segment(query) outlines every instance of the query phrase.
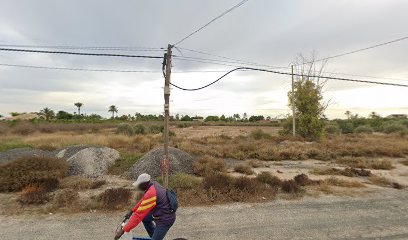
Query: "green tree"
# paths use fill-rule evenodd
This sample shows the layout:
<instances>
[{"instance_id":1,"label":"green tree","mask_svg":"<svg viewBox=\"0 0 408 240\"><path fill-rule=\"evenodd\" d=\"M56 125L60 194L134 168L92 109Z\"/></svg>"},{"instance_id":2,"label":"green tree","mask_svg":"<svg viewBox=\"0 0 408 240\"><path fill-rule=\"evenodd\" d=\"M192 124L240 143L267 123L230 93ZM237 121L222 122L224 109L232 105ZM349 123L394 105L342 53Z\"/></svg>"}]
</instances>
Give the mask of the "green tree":
<instances>
[{"instance_id":1,"label":"green tree","mask_svg":"<svg viewBox=\"0 0 408 240\"><path fill-rule=\"evenodd\" d=\"M64 120L68 120L73 118L73 115L70 113L63 111L58 111L56 115L56 119Z\"/></svg>"},{"instance_id":2,"label":"green tree","mask_svg":"<svg viewBox=\"0 0 408 240\"><path fill-rule=\"evenodd\" d=\"M83 103L78 102L73 104L77 107L78 111L78 115L80 116L81 115L80 111L82 106L83 106Z\"/></svg>"},{"instance_id":3,"label":"green tree","mask_svg":"<svg viewBox=\"0 0 408 240\"><path fill-rule=\"evenodd\" d=\"M54 111L47 107L41 110L39 115L44 118L45 118L46 121L48 121L54 118L55 116L55 115Z\"/></svg>"},{"instance_id":4,"label":"green tree","mask_svg":"<svg viewBox=\"0 0 408 240\"><path fill-rule=\"evenodd\" d=\"M110 105L112 106L109 106L108 112L111 112L112 114L112 119L114 119L115 115L115 113L118 113L118 108L114 105Z\"/></svg>"},{"instance_id":5,"label":"green tree","mask_svg":"<svg viewBox=\"0 0 408 240\"><path fill-rule=\"evenodd\" d=\"M327 106L327 104L323 102L322 88L324 87L325 81L322 82L318 76L320 76L323 70L325 63L322 64L320 68L317 71L313 55L311 59L307 59L300 55L297 60L296 66L300 66L296 70L300 76L296 78L294 85L294 90L293 95L291 91L288 94L289 102L289 106L295 108L296 132L301 136L310 139L317 139L321 138L324 132L325 124L325 119L324 112ZM307 77L311 75L316 77ZM291 129L286 129L290 132Z\"/></svg>"}]
</instances>

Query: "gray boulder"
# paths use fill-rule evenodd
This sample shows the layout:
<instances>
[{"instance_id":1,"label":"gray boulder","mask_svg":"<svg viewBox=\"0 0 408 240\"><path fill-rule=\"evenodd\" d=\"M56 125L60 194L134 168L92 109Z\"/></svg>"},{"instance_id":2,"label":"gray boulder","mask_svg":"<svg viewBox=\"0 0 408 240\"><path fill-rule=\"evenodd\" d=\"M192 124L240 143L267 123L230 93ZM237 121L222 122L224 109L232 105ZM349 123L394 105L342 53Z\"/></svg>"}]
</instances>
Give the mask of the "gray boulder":
<instances>
[{"instance_id":1,"label":"gray boulder","mask_svg":"<svg viewBox=\"0 0 408 240\"><path fill-rule=\"evenodd\" d=\"M163 147L162 147L152 150L145 155L130 168L125 174L125 176L135 180L141 173L147 173L154 177L161 176L161 162L164 156L164 151ZM171 173L181 172L186 173L192 173L192 167L194 160L194 158L185 152L177 148L169 147L170 165L170 169Z\"/></svg>"},{"instance_id":2,"label":"gray boulder","mask_svg":"<svg viewBox=\"0 0 408 240\"><path fill-rule=\"evenodd\" d=\"M2 164L24 157L52 157L53 155L52 153L38 149L34 149L30 148L26 147L28 148L19 148L8 150L9 151L0 152L0 164Z\"/></svg>"},{"instance_id":3,"label":"gray boulder","mask_svg":"<svg viewBox=\"0 0 408 240\"><path fill-rule=\"evenodd\" d=\"M96 177L107 173L109 167L114 164L116 160L120 158L119 152L113 149L105 147L89 145L80 145L76 146L72 146L61 149L54 152L56 157L64 159L69 163L68 175L82 175L90 177Z\"/></svg>"}]
</instances>

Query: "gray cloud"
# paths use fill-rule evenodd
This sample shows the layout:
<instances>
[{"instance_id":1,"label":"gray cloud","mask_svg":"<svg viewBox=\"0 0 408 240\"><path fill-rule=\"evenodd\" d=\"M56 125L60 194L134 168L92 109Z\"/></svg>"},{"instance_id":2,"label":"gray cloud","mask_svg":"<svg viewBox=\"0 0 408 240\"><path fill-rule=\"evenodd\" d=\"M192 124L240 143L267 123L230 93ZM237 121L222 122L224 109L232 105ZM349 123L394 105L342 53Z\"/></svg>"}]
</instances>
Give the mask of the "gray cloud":
<instances>
[{"instance_id":1,"label":"gray cloud","mask_svg":"<svg viewBox=\"0 0 408 240\"><path fill-rule=\"evenodd\" d=\"M308 54L316 50L319 57L324 57L401 37L408 21L406 13L408 3L403 0L377 1L367 0L319 1L283 1L253 0L182 43L181 47L207 51L226 56L277 66L289 66L298 53ZM36 1L24 0L18 1L4 0L0 12L0 44L69 45L92 46L129 46L164 47L169 43L174 43L238 1L231 0L191 1L186 0L168 1L153 0L149 1L134 0L110 1L77 0L65 1L42 0ZM104 58L54 55L40 55L0 52L0 63L22 64L80 68L131 69L146 69L160 72L144 74L54 71L0 67L0 110L2 114L12 111L34 111L46 106L70 110L73 101L84 101L87 111L107 115L105 109L108 104L117 104L123 114L138 112L155 113L162 112L162 91L161 60ZM251 72L235 73L212 87L201 92L189 93L173 90L175 109L192 114L221 112L224 105L217 103L217 99L247 99L249 103L236 105L234 110L242 107L241 112L255 113L260 109L286 109L288 99L276 99L263 97L271 91L290 90L290 77ZM326 71L408 79L407 41L332 60L328 63ZM188 87L197 87L214 80L222 74L194 74L174 75L173 81ZM174 71L193 70L228 69L232 67L175 60ZM330 81L326 88L330 92L353 90L368 91L366 85ZM182 50L173 54L179 55L212 58ZM353 107L343 103L343 99L334 99L342 108ZM392 96L396 91L391 88L383 89ZM163 52L146 52L150 54L161 56ZM382 106L381 111L391 111L391 104L388 109ZM333 116L337 116L340 111L333 109ZM394 111L407 111L400 107Z\"/></svg>"}]
</instances>

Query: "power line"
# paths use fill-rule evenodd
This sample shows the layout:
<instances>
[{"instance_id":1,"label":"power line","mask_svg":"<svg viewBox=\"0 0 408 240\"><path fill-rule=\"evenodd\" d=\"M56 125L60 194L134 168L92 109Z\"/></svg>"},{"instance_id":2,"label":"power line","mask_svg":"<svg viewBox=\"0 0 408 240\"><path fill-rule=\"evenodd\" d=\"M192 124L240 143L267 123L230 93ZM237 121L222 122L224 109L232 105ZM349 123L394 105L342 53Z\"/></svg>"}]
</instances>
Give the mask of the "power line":
<instances>
[{"instance_id":1,"label":"power line","mask_svg":"<svg viewBox=\"0 0 408 240\"><path fill-rule=\"evenodd\" d=\"M145 47L134 47L130 46L126 47L101 46L80 46L58 45L28 45L6 44L0 44L0 47L4 47L11 48L9 47L18 48L25 48L46 49L66 49L73 50L71 49L88 50L102 50L121 51L163 51L163 49L161 48Z\"/></svg>"},{"instance_id":2,"label":"power line","mask_svg":"<svg viewBox=\"0 0 408 240\"><path fill-rule=\"evenodd\" d=\"M109 57L115 57L136 58L144 58L157 59L161 59L164 57L158 56L138 55L119 54L105 53L98 53L80 52L62 51L58 51L38 50L25 49L15 48L0 48L0 51L19 52L39 53L56 54L77 55L88 56Z\"/></svg>"},{"instance_id":3,"label":"power line","mask_svg":"<svg viewBox=\"0 0 408 240\"><path fill-rule=\"evenodd\" d=\"M180 40L174 44L172 45L175 46L179 44L184 41L190 37L203 29L212 23L221 18L232 11L238 8L247 2L249 0L244 0L239 3L235 5L229 9L225 11L207 23L201 27L189 34L185 37Z\"/></svg>"},{"instance_id":4,"label":"power line","mask_svg":"<svg viewBox=\"0 0 408 240\"><path fill-rule=\"evenodd\" d=\"M78 68L62 67L46 66L26 65L18 64L14 64L0 63L0 66L9 67L29 68L33 69L54 70L60 70L75 71L96 72L106 72L127 73L161 73L161 71L145 70L131 70L109 69L100 69ZM186 73L213 73L224 72L228 70L200 70L202 71L196 70L188 70L184 71L175 71L171 73L181 73L179 74Z\"/></svg>"},{"instance_id":5,"label":"power line","mask_svg":"<svg viewBox=\"0 0 408 240\"><path fill-rule=\"evenodd\" d=\"M248 65L259 66L271 68L290 68L288 67L278 66L274 66L263 64L258 63L244 60L227 57L215 54L202 51L198 50L190 49L179 47L177 47L177 48L188 51L205 55L212 56L219 58L230 60L234 61L238 63L242 63Z\"/></svg>"},{"instance_id":6,"label":"power line","mask_svg":"<svg viewBox=\"0 0 408 240\"><path fill-rule=\"evenodd\" d=\"M174 84L170 83L172 86L185 91L196 91L201 90L210 86L216 83L225 77L233 72L243 70L250 70L255 71L266 72L283 75L298 76L298 77L319 78L333 80L344 81L375 84L384 85L395 86L404 87L408 87L408 85L402 84L391 83L381 82L362 80L346 78L331 77L325 76L310 75L302 74L294 74L287 72L283 72L271 70L255 68L241 67L240 68L236 68L229 71L214 81L208 84L198 88L184 88Z\"/></svg>"},{"instance_id":7,"label":"power line","mask_svg":"<svg viewBox=\"0 0 408 240\"><path fill-rule=\"evenodd\" d=\"M404 37L396 39L386 42L381 43L367 47L351 51L335 55L324 58L319 59L312 62L325 61L331 59L340 57L356 53L368 50L379 47L402 41L408 39L408 36ZM299 64L297 65L303 65L311 62L305 62L307 63Z\"/></svg>"}]
</instances>

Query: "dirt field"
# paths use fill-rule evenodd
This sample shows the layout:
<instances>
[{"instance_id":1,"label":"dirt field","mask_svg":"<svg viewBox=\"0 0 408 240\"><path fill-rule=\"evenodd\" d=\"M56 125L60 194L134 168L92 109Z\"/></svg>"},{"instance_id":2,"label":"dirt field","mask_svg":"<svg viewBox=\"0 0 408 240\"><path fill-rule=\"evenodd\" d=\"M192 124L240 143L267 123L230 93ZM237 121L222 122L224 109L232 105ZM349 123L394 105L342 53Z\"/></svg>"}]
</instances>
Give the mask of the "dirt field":
<instances>
[{"instance_id":1,"label":"dirt field","mask_svg":"<svg viewBox=\"0 0 408 240\"><path fill-rule=\"evenodd\" d=\"M247 135L256 129L261 129L268 134L276 135L281 128L277 127L267 126L194 126L196 127L180 128L172 128L171 130L175 132L177 137L190 138L195 138L211 136L223 135L227 136L234 137L242 135Z\"/></svg>"},{"instance_id":2,"label":"dirt field","mask_svg":"<svg viewBox=\"0 0 408 240\"><path fill-rule=\"evenodd\" d=\"M408 217L406 213L408 209L408 190L401 191L389 189L380 195L369 195L363 198L355 198L326 196L321 198L306 198L302 200L288 201L281 200L269 203L257 204L242 204L222 205L211 207L204 207L182 208L178 214L178 220L170 232L168 239L172 239L176 237L184 237L188 239L201 239L205 240L214 239L226 240L245 239L408 239ZM4 239L12 240L27 239L45 240L64 239L113 239L113 233L121 213L112 214L84 213L85 214L65 215L60 214L40 216L16 216L10 217L0 216L0 236ZM147 235L140 225L134 233Z\"/></svg>"}]
</instances>

